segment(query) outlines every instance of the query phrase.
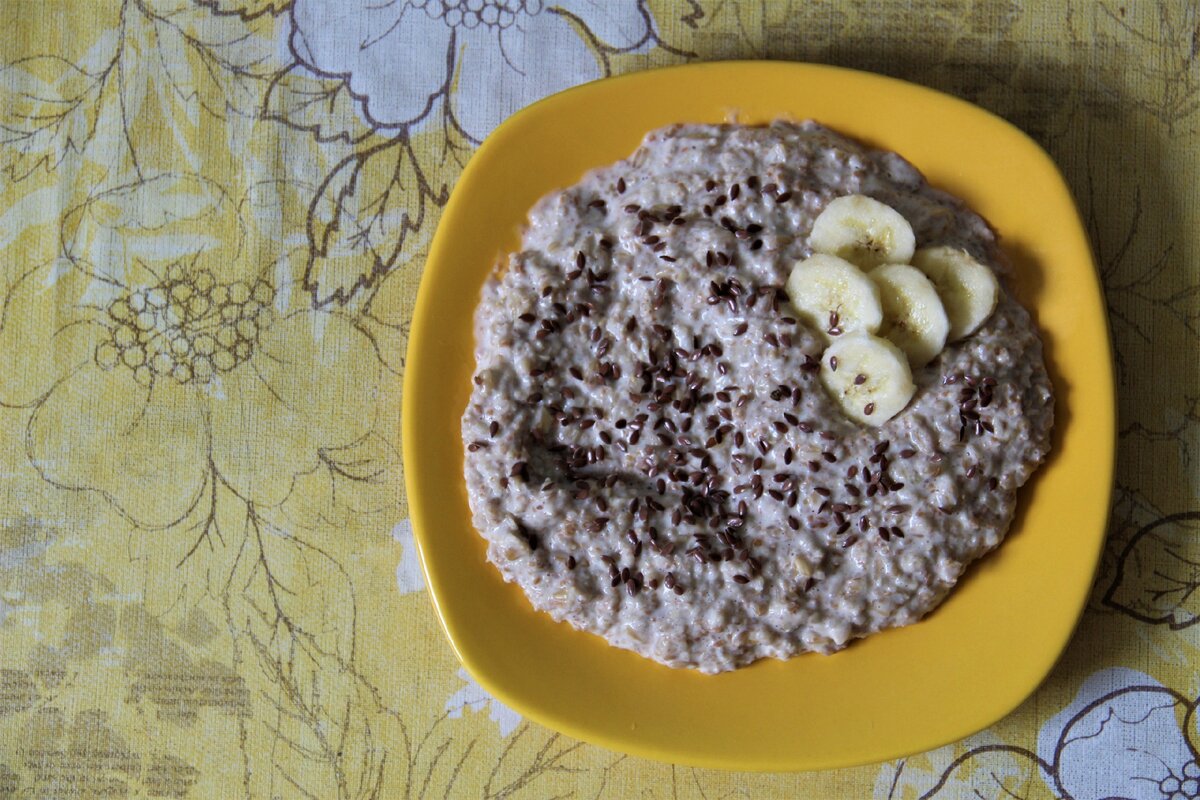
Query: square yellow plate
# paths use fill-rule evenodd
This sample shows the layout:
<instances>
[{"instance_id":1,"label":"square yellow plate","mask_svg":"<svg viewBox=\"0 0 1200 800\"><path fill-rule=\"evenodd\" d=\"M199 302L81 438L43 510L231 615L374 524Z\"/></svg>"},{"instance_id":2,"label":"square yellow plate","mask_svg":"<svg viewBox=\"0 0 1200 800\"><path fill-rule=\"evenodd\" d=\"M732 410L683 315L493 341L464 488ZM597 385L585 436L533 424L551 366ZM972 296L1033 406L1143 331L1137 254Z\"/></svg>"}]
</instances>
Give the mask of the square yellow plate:
<instances>
[{"instance_id":1,"label":"square yellow plate","mask_svg":"<svg viewBox=\"0 0 1200 800\"><path fill-rule=\"evenodd\" d=\"M464 666L494 697L535 721L589 742L650 758L721 768L779 770L828 768L889 759L960 739L999 720L1035 690L1064 649L1088 595L1104 537L1112 477L1115 422L1110 348L1101 291L1082 226L1067 187L1049 157L1029 138L997 117L945 94L880 76L815 65L762 62L725 62L656 70L592 83L546 99L512 117L487 139L465 170L443 215L422 279L409 342L403 406L403 443L411 517L430 593L447 634ZM812 118L868 143L900 153L925 173L931 183L964 199L995 226L1016 268L1016 292L1040 324L1058 401L1052 456L1022 493L1009 540L972 569L946 603L920 624L875 635L833 656L805 655L786 662L768 661L715 677L661 666L533 611L518 588L505 584L485 559L484 542L472 527L464 483L460 418L468 399L474 365L472 319L481 286L500 253L515 247L527 210L546 192L575 183L585 171L630 155L647 131L673 122L722 122L732 114L745 123Z\"/></svg>"}]
</instances>

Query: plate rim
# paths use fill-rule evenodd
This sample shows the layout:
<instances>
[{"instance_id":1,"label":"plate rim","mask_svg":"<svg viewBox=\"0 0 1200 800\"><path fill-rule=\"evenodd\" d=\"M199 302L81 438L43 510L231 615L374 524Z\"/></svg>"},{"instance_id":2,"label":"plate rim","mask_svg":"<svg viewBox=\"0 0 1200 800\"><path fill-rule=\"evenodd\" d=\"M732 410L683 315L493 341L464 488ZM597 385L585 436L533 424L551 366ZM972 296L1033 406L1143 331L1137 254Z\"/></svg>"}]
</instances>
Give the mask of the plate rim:
<instances>
[{"instance_id":1,"label":"plate rim","mask_svg":"<svg viewBox=\"0 0 1200 800\"><path fill-rule=\"evenodd\" d=\"M472 156L455 185L432 240L416 298L407 348L407 365L403 381L403 398L414 397L420 373L422 333L428 329L433 302L428 275L441 261L450 220L455 220L464 193L459 188L473 184L475 173L490 167L491 150L502 147L512 131L566 97L586 93L600 84L633 83L661 74L767 70L833 76L900 86L985 120L1041 157L1047 172L1067 195L1075 233L1081 236L1092 280L1088 286L1101 293L1100 316L1103 339L1098 345L1104 368L1095 378L1105 391L1089 397L1099 407L1088 413L1109 421L1101 453L1091 459L1107 518L1114 478L1116 434L1115 389L1111 338L1096 262L1069 186L1054 161L1031 137L998 115L938 90L888 76L825 64L764 60L741 60L687 64L637 71L582 84L542 99L513 114L492 132ZM705 767L757 771L795 771L844 767L901 757L958 740L990 726L1007 716L1037 690L1063 655L1082 616L1090 591L1083 592L1070 610L1073 621L1070 631L1038 672L1038 680L977 722L914 741L912 747L892 749L863 758L860 754L814 761L802 758L756 760L743 756L724 757L689 752L687 746L671 747L644 744L634 734L619 736L594 728L568 711L557 713L532 703L493 679L492 674L463 651L440 593L428 550L427 508L422 508L423 477L415 467L419 461L420 426L408 402L402 402L401 426L406 488L415 543L429 595L440 624L456 656L470 675L492 696L524 716L554 730L603 747L652 759ZM1094 582L1107 529L1106 523L1094 538L1089 585ZM1063 439L1062 423L1056 418L1055 441ZM1061 396L1056 385L1056 417Z\"/></svg>"}]
</instances>

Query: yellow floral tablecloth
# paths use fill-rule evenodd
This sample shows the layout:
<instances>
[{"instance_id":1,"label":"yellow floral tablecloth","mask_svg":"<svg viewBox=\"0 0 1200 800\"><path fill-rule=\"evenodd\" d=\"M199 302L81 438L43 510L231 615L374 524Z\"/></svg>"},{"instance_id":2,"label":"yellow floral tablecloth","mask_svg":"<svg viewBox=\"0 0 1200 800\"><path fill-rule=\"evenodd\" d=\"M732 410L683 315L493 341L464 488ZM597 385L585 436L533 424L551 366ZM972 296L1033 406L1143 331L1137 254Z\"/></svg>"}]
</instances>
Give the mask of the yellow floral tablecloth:
<instances>
[{"instance_id":1,"label":"yellow floral tablecloth","mask_svg":"<svg viewBox=\"0 0 1200 800\"><path fill-rule=\"evenodd\" d=\"M1200 16L1195 2L897 0L820 3L737 0L0 0L0 557L0 797L508 798L957 797L1188 799L1200 795L1196 706L1200 688ZM406 517L397 429L406 335L427 246L454 180L482 137L521 105L581 81L661 65L732 57L818 61L877 71L943 89L999 113L1033 135L1055 157L1076 193L1102 273L1116 346L1120 397L1120 455L1109 542L1090 605L1074 641L1047 684L1007 720L967 741L892 763L804 776L721 773L642 761L578 743L529 722L491 699L459 669L425 594Z\"/></svg>"}]
</instances>

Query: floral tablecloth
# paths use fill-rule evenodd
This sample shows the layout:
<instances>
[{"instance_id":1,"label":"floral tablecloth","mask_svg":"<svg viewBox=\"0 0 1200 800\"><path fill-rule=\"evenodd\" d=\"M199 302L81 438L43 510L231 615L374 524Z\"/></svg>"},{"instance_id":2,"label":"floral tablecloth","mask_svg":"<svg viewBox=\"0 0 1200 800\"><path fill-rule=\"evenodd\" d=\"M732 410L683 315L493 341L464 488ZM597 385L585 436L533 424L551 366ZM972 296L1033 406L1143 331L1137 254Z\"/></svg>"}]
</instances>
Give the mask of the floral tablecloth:
<instances>
[{"instance_id":1,"label":"floral tablecloth","mask_svg":"<svg viewBox=\"0 0 1200 800\"><path fill-rule=\"evenodd\" d=\"M0 797L510 798L931 797L1193 798L1200 794L1196 708L1200 683L1200 14L1194 2L896 0L817 3L737 0L5 0L0 3L0 724ZM493 700L458 667L425 594L406 514L397 432L406 336L427 246L452 184L482 138L518 107L571 84L653 66L733 57L819 61L882 72L945 90L997 112L1032 134L1060 163L1080 203L1103 277L1116 347L1120 397L1120 455L1109 542L1090 605L1072 645L1046 685L1004 722L963 742L894 762L828 773L789 775L723 773L642 761L576 742L531 723Z\"/></svg>"}]
</instances>

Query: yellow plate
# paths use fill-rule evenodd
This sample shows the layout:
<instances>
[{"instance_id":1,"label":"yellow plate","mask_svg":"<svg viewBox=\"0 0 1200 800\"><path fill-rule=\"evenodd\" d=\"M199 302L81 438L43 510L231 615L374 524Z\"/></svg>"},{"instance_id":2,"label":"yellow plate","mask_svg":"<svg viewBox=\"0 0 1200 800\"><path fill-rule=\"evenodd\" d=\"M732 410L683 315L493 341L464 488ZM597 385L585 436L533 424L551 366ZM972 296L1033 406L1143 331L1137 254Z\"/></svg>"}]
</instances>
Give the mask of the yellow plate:
<instances>
[{"instance_id":1,"label":"yellow plate","mask_svg":"<svg viewBox=\"0 0 1200 800\"><path fill-rule=\"evenodd\" d=\"M764 62L726 62L670 68L599 81L548 98L510 118L487 139L465 170L441 219L422 280L411 330L403 402L403 448L412 521L431 596L450 641L465 667L491 694L523 715L568 735L635 755L710 767L764 770L829 768L889 759L960 739L1001 719L1035 690L1060 655L1084 606L1101 550L1110 496L1114 447L1114 395L1108 332L1095 267L1069 190L1049 157L1018 129L972 105L935 91L879 76L823 66ZM786 662L766 661L718 677L668 669L533 611L518 588L502 583L471 523L464 482L460 418L468 399L474 365L472 319L481 286L499 254L514 247L527 211L546 192L575 183L585 171L627 157L648 131L672 122L723 122L733 113L741 122L762 123L778 117L809 118L910 159L934 185L961 197L994 225L1017 269L1016 292L1040 324L1058 401L1052 456L1021 494L1016 520L1004 545L973 568L947 602L921 623L870 637L833 656L805 655Z\"/></svg>"}]
</instances>

